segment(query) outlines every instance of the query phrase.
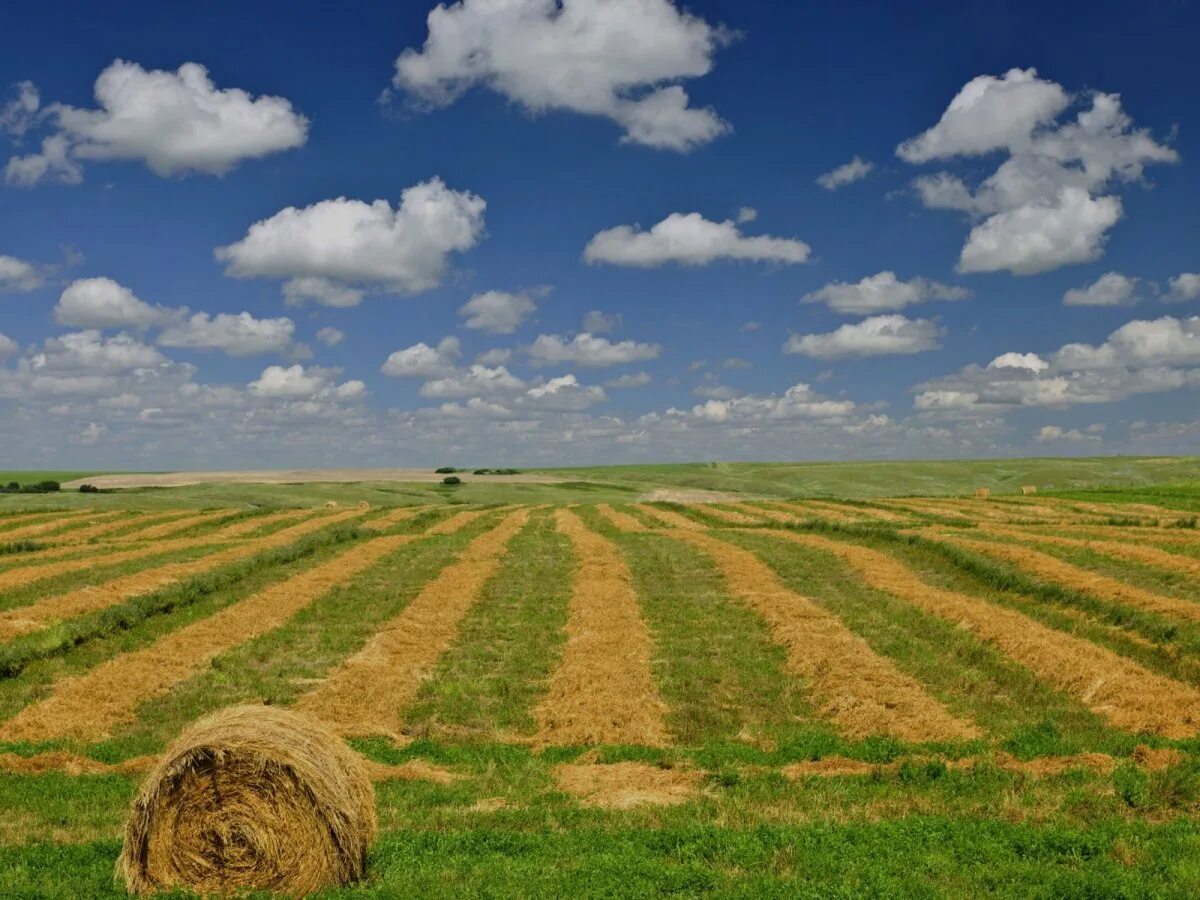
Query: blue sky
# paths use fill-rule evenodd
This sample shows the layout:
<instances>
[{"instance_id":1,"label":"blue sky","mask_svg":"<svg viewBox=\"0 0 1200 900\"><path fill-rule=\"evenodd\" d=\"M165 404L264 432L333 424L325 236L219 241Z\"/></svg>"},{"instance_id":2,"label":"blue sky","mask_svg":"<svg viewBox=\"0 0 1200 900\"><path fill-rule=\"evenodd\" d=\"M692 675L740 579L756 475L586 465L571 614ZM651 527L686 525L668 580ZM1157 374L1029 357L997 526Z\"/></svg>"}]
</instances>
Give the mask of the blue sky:
<instances>
[{"instance_id":1,"label":"blue sky","mask_svg":"<svg viewBox=\"0 0 1200 900\"><path fill-rule=\"evenodd\" d=\"M1194 452L1200 441L1200 177L1191 45L1200 17L1194 2L1046 4L795 4L650 0L470 0L435 10L430 3L204 5L48 3L6 11L0 89L0 460L5 465L146 468L445 463L530 465L722 458L761 459Z\"/></svg>"}]
</instances>

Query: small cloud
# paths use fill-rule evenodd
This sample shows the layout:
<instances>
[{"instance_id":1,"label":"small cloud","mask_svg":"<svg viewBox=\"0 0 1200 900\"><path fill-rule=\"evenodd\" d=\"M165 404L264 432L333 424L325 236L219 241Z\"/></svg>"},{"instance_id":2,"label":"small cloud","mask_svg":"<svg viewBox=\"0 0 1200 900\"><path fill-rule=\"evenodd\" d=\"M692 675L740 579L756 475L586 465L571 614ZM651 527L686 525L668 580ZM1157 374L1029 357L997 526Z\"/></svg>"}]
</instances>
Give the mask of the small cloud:
<instances>
[{"instance_id":1,"label":"small cloud","mask_svg":"<svg viewBox=\"0 0 1200 900\"><path fill-rule=\"evenodd\" d=\"M841 187L863 179L873 170L875 164L863 160L856 155L851 161L828 172L823 174L816 179L816 183L828 191L834 191Z\"/></svg>"}]
</instances>

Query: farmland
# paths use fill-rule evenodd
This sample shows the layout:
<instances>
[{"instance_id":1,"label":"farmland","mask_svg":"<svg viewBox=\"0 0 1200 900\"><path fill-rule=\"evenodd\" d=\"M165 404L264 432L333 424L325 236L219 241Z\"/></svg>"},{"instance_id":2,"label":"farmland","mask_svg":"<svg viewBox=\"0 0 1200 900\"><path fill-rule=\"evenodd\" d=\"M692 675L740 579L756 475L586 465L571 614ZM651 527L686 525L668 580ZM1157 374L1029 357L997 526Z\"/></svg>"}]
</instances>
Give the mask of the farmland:
<instances>
[{"instance_id":1,"label":"farmland","mask_svg":"<svg viewBox=\"0 0 1200 900\"><path fill-rule=\"evenodd\" d=\"M284 499L287 485L196 489L12 499L0 512L0 895L115 895L112 872L127 804L153 756L198 716L239 701L297 708L331 724L375 764L381 832L365 882L347 895L599 895L673 892L805 896L1009 894L1194 896L1200 889L1200 598L1200 543L1194 489L1152 476L1154 464L1123 463L1128 481L1061 477L1056 495L884 496L871 476L858 494L794 490L796 472L602 470L558 484L479 486L485 497L424 486L300 485L293 505L253 506L246 497ZM647 499L668 488L735 493L722 503L681 503ZM1188 473L1195 464L1176 460L1158 467Z\"/></svg>"}]
</instances>

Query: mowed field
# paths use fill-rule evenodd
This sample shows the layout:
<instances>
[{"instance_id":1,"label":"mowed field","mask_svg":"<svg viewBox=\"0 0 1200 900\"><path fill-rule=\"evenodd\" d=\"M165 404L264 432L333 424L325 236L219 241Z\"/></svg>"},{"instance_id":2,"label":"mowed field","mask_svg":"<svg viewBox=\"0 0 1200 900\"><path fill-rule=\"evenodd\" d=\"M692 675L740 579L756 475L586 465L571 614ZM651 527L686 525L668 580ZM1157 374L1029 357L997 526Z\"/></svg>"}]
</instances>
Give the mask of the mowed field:
<instances>
[{"instance_id":1,"label":"mowed field","mask_svg":"<svg viewBox=\"0 0 1200 900\"><path fill-rule=\"evenodd\" d=\"M0 513L0 896L119 896L112 874L127 806L150 761L190 722L209 711L247 700L293 707L329 722L372 762L382 831L366 881L347 896L621 896L671 893L755 896L1197 896L1200 887L1200 533L1187 491L1177 503L1164 486L1150 503L1141 493L1095 500L1045 497L752 500L718 503L583 502L270 509L97 505Z\"/></svg>"}]
</instances>

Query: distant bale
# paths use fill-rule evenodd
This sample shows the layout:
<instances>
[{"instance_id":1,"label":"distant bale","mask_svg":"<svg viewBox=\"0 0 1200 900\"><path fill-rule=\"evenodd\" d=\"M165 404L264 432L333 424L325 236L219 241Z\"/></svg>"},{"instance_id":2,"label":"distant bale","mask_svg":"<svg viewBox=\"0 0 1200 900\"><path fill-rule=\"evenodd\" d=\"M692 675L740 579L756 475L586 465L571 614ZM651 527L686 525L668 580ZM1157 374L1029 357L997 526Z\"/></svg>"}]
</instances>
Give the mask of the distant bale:
<instances>
[{"instance_id":1,"label":"distant bale","mask_svg":"<svg viewBox=\"0 0 1200 900\"><path fill-rule=\"evenodd\" d=\"M364 500L358 501L357 508L360 510L369 510L371 507L370 503Z\"/></svg>"},{"instance_id":2,"label":"distant bale","mask_svg":"<svg viewBox=\"0 0 1200 900\"><path fill-rule=\"evenodd\" d=\"M974 490L974 497L978 499L985 499L989 498L991 493L990 488L982 487Z\"/></svg>"},{"instance_id":3,"label":"distant bale","mask_svg":"<svg viewBox=\"0 0 1200 900\"><path fill-rule=\"evenodd\" d=\"M333 500L329 500L324 504L325 508L330 509L338 508L339 505L337 501Z\"/></svg>"},{"instance_id":4,"label":"distant bale","mask_svg":"<svg viewBox=\"0 0 1200 900\"><path fill-rule=\"evenodd\" d=\"M1037 493L1037 489L1036 485L1025 485L1021 487L1021 493L1024 495L1032 495Z\"/></svg>"},{"instance_id":5,"label":"distant bale","mask_svg":"<svg viewBox=\"0 0 1200 900\"><path fill-rule=\"evenodd\" d=\"M364 761L327 728L309 718L277 707L248 705L224 709L190 726L164 755L140 788L125 827L124 845L116 870L130 892L139 894L176 889L208 896L259 890L297 896L356 881L364 875L368 850L377 833L374 794Z\"/></svg>"}]
</instances>

